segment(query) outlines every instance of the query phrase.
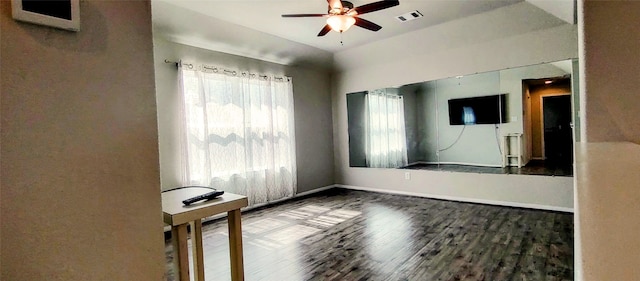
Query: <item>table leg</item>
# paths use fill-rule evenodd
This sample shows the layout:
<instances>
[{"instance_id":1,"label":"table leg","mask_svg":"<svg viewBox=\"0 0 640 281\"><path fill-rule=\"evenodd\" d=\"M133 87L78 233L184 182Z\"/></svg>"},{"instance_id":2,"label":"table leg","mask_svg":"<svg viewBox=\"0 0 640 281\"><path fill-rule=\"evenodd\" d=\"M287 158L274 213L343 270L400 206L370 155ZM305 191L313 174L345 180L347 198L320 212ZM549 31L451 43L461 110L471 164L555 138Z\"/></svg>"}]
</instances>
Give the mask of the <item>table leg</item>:
<instances>
[{"instance_id":1,"label":"table leg","mask_svg":"<svg viewBox=\"0 0 640 281\"><path fill-rule=\"evenodd\" d=\"M183 225L173 226L171 230L172 236L173 253L174 255L173 260L175 273L178 280L183 281L190 281L189 271L188 248L187 240L188 236L187 229L187 224L181 224Z\"/></svg>"},{"instance_id":2,"label":"table leg","mask_svg":"<svg viewBox=\"0 0 640 281\"><path fill-rule=\"evenodd\" d=\"M204 267L202 237L202 222L199 218L198 220L190 222L191 228L192 253L193 255L193 269L195 281L204 281Z\"/></svg>"},{"instance_id":3,"label":"table leg","mask_svg":"<svg viewBox=\"0 0 640 281\"><path fill-rule=\"evenodd\" d=\"M229 244L230 248L231 278L234 281L239 281L244 280L243 261L242 237L241 224L241 213L239 209L228 211Z\"/></svg>"}]
</instances>

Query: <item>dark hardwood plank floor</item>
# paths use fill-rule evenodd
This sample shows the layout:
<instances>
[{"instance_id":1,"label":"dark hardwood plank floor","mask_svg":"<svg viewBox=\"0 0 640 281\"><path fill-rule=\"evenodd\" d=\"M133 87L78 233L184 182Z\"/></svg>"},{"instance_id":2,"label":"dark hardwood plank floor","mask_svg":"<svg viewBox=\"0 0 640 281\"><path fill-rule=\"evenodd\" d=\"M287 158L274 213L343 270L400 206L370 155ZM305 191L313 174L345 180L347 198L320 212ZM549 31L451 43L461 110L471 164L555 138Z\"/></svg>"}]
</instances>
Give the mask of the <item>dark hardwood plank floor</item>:
<instances>
[{"instance_id":1,"label":"dark hardwood plank floor","mask_svg":"<svg viewBox=\"0 0 640 281\"><path fill-rule=\"evenodd\" d=\"M246 280L483 280L491 281L506 280L573 280L573 214L445 201L414 197L338 189L331 189L311 196L243 213L244 264ZM227 225L225 219L205 223L203 227L203 238L206 280L230 280ZM168 279L175 280L171 265L172 253L171 243L167 239L166 248Z\"/></svg>"}]
</instances>

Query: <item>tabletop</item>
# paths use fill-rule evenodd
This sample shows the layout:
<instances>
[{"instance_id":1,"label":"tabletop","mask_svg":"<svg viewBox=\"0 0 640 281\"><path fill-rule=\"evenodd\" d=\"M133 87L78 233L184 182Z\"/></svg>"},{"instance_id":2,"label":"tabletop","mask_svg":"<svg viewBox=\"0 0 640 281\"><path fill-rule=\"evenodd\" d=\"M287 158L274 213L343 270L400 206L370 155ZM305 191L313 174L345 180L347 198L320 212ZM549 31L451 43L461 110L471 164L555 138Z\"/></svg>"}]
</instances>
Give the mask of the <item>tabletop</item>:
<instances>
[{"instance_id":1,"label":"tabletop","mask_svg":"<svg viewBox=\"0 0 640 281\"><path fill-rule=\"evenodd\" d=\"M226 212L244 207L248 205L248 201L246 196L226 192L222 195L216 198L209 200L197 202L185 207L182 200L213 191L211 189L200 187L189 187L163 192L162 195L162 205L164 222L173 226L182 224L214 215L220 213Z\"/></svg>"}]
</instances>

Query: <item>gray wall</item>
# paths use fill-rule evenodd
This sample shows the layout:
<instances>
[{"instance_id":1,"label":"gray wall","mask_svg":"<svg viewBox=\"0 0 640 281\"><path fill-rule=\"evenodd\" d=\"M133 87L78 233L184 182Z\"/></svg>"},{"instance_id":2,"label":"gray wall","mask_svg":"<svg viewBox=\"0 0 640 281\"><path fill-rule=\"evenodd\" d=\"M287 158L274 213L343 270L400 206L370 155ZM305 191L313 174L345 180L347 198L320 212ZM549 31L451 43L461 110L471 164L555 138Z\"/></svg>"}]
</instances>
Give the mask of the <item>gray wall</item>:
<instances>
[{"instance_id":1,"label":"gray wall","mask_svg":"<svg viewBox=\"0 0 640 281\"><path fill-rule=\"evenodd\" d=\"M431 81L427 82L421 83L420 91L417 94L417 102L419 106L424 108L418 112L418 119L420 120L419 135L421 139L419 147L419 152L423 162L433 163L437 163L438 159L436 154L438 145L438 136L436 122L437 118L436 95L436 81Z\"/></svg>"},{"instance_id":2,"label":"gray wall","mask_svg":"<svg viewBox=\"0 0 640 281\"><path fill-rule=\"evenodd\" d=\"M405 123L405 130L407 149L408 162L409 164L421 161L421 158L419 153L418 146L420 141L418 133L420 124L417 116L420 109L417 105L417 91L419 86L409 85L398 88L398 90L403 99Z\"/></svg>"},{"instance_id":3,"label":"gray wall","mask_svg":"<svg viewBox=\"0 0 640 281\"><path fill-rule=\"evenodd\" d=\"M81 32L71 32L14 21L11 17L10 1L0 1L1 57L1 168L1 222L2 243L0 280L164 280L165 257L158 162L158 139L154 82L150 1L81 1Z\"/></svg>"},{"instance_id":4,"label":"gray wall","mask_svg":"<svg viewBox=\"0 0 640 281\"><path fill-rule=\"evenodd\" d=\"M177 126L179 120L175 106L179 98L177 86L177 71L173 65L163 63L164 59L190 61L234 69L247 70L255 72L289 76L293 78L294 101L294 110L298 188L298 193L334 184L331 102L331 98L329 90L330 75L327 71L310 68L288 66L197 48L168 41L157 35L154 38L154 48L158 113L158 122L160 157L160 170L162 189L168 189L180 185L178 153L179 153Z\"/></svg>"},{"instance_id":5,"label":"gray wall","mask_svg":"<svg viewBox=\"0 0 640 281\"><path fill-rule=\"evenodd\" d=\"M411 180L405 180L404 169L364 169L350 168L348 164L348 143L345 93L434 80L443 78L561 60L577 57L577 28L573 25L563 24L548 26L537 26L529 20L536 15L510 17L511 13L530 4L520 3L509 7L458 21L443 24L433 29L417 31L389 40L383 40L370 45L352 48L336 54L336 60L355 61L345 66L344 70L335 75L333 93L333 108L336 178L338 184L409 194L418 194L434 197L525 206L540 206L565 210L570 210L573 206L572 178L551 177L513 177L498 175L494 177L485 175L419 171L411 171ZM462 26L485 26L491 36L479 39L485 34L470 34ZM454 29L458 31L452 40L435 40L435 32ZM509 32L503 32L500 26L490 26L496 22L509 22L510 28ZM527 32L514 34L510 32L527 28L538 28ZM380 50L398 50L405 50L375 55Z\"/></svg>"}]
</instances>

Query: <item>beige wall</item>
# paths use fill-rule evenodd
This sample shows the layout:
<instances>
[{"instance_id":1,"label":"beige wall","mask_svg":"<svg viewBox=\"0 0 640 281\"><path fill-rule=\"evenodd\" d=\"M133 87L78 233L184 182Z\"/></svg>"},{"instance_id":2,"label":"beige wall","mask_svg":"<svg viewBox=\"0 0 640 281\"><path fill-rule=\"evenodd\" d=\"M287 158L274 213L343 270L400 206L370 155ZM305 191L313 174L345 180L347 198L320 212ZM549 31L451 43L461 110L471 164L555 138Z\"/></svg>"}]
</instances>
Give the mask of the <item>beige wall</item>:
<instances>
[{"instance_id":1,"label":"beige wall","mask_svg":"<svg viewBox=\"0 0 640 281\"><path fill-rule=\"evenodd\" d=\"M171 42L156 36L154 40L154 48L159 128L160 165L162 188L167 189L180 186L179 135L177 135L179 118L176 106L179 97L177 87L177 72L174 65L164 63L164 59L190 61L235 69L290 76L293 80L294 100L294 111L297 165L298 193L321 187L328 186L334 184L333 155L333 141L330 86L330 76L327 71L311 68L288 66L198 48Z\"/></svg>"},{"instance_id":2,"label":"beige wall","mask_svg":"<svg viewBox=\"0 0 640 281\"><path fill-rule=\"evenodd\" d=\"M585 81L584 127L586 141L590 142L611 141L628 141L640 143L640 115L637 110L640 106L640 90L637 86L640 76L640 47L640 33L637 25L640 20L640 1L586 1L584 7L584 54L582 62L584 69Z\"/></svg>"},{"instance_id":3,"label":"beige wall","mask_svg":"<svg viewBox=\"0 0 640 281\"><path fill-rule=\"evenodd\" d=\"M640 213L640 178L637 172L640 165L640 95L637 83L640 76L640 56L638 24L640 20L640 1L600 1L578 1L578 24L580 31L580 79L582 134L581 142L576 147L576 180L574 193L576 197L575 236L575 280L595 281L604 280L639 280L640 246L637 234L640 230L636 214Z\"/></svg>"},{"instance_id":4,"label":"beige wall","mask_svg":"<svg viewBox=\"0 0 640 281\"><path fill-rule=\"evenodd\" d=\"M2 280L162 280L165 266L158 160L157 128L152 50L150 3L146 1L85 1L81 2L81 31L76 33L12 21L9 1L0 1L1 48L1 186Z\"/></svg>"}]
</instances>

